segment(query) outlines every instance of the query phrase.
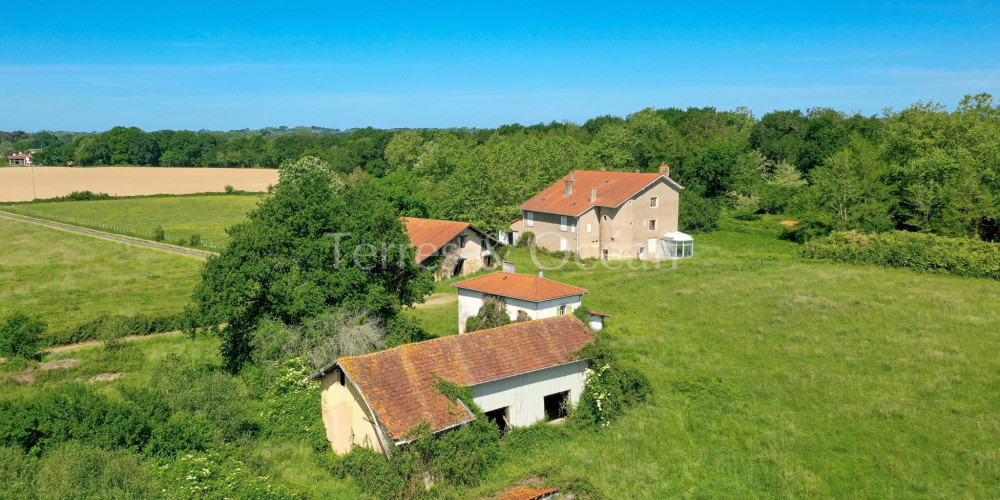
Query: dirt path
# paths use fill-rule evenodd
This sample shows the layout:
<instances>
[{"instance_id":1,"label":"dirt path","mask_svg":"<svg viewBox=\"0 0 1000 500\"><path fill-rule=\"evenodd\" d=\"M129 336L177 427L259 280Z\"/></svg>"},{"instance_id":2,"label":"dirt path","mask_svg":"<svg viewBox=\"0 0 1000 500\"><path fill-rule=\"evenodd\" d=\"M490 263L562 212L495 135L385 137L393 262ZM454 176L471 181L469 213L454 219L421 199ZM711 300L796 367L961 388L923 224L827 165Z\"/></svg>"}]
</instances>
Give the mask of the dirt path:
<instances>
[{"instance_id":1,"label":"dirt path","mask_svg":"<svg viewBox=\"0 0 1000 500\"><path fill-rule=\"evenodd\" d=\"M438 293L430 295L425 302L416 304L415 303L414 308L420 308L437 305L446 304L454 302L457 302L458 295L453 293Z\"/></svg>"},{"instance_id":2,"label":"dirt path","mask_svg":"<svg viewBox=\"0 0 1000 500\"><path fill-rule=\"evenodd\" d=\"M48 354L53 354L71 351L83 348L103 345L103 340L92 340L74 344L58 346L43 350L43 353ZM159 337L163 337L183 334L182 330L145 335L137 335L122 337L121 341L127 341L152 338Z\"/></svg>"},{"instance_id":3,"label":"dirt path","mask_svg":"<svg viewBox=\"0 0 1000 500\"><path fill-rule=\"evenodd\" d=\"M202 259L206 259L212 255L216 255L218 253L167 244L99 231L61 223L16 214L0 210L0 217L31 223L48 227L77 233L112 241L164 251Z\"/></svg>"}]
</instances>

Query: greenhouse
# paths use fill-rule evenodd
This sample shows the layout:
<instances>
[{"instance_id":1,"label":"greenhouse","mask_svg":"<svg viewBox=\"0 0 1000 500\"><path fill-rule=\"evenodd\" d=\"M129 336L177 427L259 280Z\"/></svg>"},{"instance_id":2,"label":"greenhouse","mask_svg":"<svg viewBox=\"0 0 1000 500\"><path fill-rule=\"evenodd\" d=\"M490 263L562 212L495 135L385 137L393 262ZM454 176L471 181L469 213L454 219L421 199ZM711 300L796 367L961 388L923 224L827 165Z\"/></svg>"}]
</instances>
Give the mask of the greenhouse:
<instances>
[{"instance_id":1,"label":"greenhouse","mask_svg":"<svg viewBox=\"0 0 1000 500\"><path fill-rule=\"evenodd\" d=\"M693 237L687 234L680 232L671 232L664 235L660 238L660 258L669 259L676 259L693 257Z\"/></svg>"}]
</instances>

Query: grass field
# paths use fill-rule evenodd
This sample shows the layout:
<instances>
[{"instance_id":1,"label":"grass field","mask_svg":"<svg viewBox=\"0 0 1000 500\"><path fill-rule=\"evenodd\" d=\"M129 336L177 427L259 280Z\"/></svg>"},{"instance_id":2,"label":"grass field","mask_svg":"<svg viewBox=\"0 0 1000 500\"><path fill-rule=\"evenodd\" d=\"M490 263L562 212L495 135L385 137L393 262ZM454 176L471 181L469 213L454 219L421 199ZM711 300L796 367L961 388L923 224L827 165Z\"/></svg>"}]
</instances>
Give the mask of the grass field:
<instances>
[{"instance_id":1,"label":"grass field","mask_svg":"<svg viewBox=\"0 0 1000 500\"><path fill-rule=\"evenodd\" d=\"M180 312L188 300L203 262L197 259L158 251L154 251L7 219L0 219L0 316L17 310L40 316L48 322L50 330L57 331L106 314L163 313Z\"/></svg>"},{"instance_id":2,"label":"grass field","mask_svg":"<svg viewBox=\"0 0 1000 500\"><path fill-rule=\"evenodd\" d=\"M653 268L546 269L544 276L589 289L583 305L613 315L605 331L651 380L655 391L650 401L599 432L557 427L500 465L476 488L437 491L441 496L465 499L491 495L510 484L530 478L591 491L598 498L749 497L874 498L994 497L1000 489L1000 406L1000 314L1000 282L800 260L796 245L771 236L721 231L696 237L695 258ZM198 261L0 220L0 314L13 302L43 313L53 323L70 324L97 310L108 312L156 312L181 308L195 279ZM260 441L249 451L285 481L307 489L311 497L351 498L358 492L326 475L302 443ZM141 340L146 359L179 349L218 361L212 339L169 336ZM407 310L436 335L452 333L456 302ZM510 252L519 272L534 273L537 267L525 250ZM143 381L144 367L120 380ZM436 292L454 293L447 283L439 283Z\"/></svg>"},{"instance_id":3,"label":"grass field","mask_svg":"<svg viewBox=\"0 0 1000 500\"><path fill-rule=\"evenodd\" d=\"M166 194L184 194L210 192L223 192L227 184L238 190L263 193L269 185L277 184L278 172L274 169L143 167L100 167L90 168L68 167L0 167L0 202L16 202L65 196L74 191L88 191L105 193L115 196L124 196Z\"/></svg>"},{"instance_id":4,"label":"grass field","mask_svg":"<svg viewBox=\"0 0 1000 500\"><path fill-rule=\"evenodd\" d=\"M263 195L187 195L183 196L165 196L141 197L86 201L41 202L2 206L0 208L25 215L126 235L150 239L155 228L162 227L168 242L175 243L182 239L189 241L192 234L198 234L202 240L199 247L211 249L223 246L226 239L225 229L245 218L247 212L253 209L263 199Z\"/></svg>"}]
</instances>

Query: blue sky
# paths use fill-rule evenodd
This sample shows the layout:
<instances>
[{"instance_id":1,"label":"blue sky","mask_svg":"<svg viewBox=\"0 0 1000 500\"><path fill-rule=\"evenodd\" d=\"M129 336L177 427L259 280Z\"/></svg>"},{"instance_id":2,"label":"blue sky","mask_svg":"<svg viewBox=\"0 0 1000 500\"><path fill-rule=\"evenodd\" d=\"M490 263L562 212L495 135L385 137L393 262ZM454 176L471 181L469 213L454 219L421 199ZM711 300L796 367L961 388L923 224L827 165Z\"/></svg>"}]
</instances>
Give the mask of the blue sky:
<instances>
[{"instance_id":1,"label":"blue sky","mask_svg":"<svg viewBox=\"0 0 1000 500\"><path fill-rule=\"evenodd\" d=\"M601 114L625 115L646 107L750 107L758 117L772 110L822 106L874 115L886 107L901 109L918 100L932 100L952 106L966 93L990 92L1000 98L1000 5L983 2L924 3L753 3L661 2L618 5L613 2L531 3L507 2L495 7L482 2L441 3L341 2L161 2L151 5L135 2L22 2L6 7L0 26L0 129L101 131L120 124L147 129L229 129L308 125L334 128L490 126L516 122L582 121Z\"/></svg>"}]
</instances>

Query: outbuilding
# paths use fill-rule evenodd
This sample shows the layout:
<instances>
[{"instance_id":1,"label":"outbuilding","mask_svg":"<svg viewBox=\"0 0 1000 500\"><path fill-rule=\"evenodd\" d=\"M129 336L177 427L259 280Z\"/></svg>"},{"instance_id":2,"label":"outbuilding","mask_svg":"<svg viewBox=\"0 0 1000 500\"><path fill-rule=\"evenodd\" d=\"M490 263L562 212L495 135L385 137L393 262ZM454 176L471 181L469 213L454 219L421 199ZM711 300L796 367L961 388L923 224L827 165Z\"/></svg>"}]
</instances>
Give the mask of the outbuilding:
<instances>
[{"instance_id":1,"label":"outbuilding","mask_svg":"<svg viewBox=\"0 0 1000 500\"><path fill-rule=\"evenodd\" d=\"M466 322L469 317L477 314L489 297L501 298L512 321L517 319L522 313L529 319L539 319L570 314L581 305L582 297L588 290L544 278L540 269L537 275L521 274L505 271L498 272L452 284L459 291L458 310L459 332L464 334Z\"/></svg>"},{"instance_id":2,"label":"outbuilding","mask_svg":"<svg viewBox=\"0 0 1000 500\"><path fill-rule=\"evenodd\" d=\"M337 453L348 453L355 445L370 448L386 454L407 443L409 432L421 422L428 422L431 432L440 433L467 424L476 418L462 399L451 400L439 390L439 381L443 379L471 389L474 401L502 431L510 426L526 426L542 420L557 420L578 402L583 390L589 360L579 358L576 353L593 339L593 335L575 316L562 316L517 323L467 334L444 337L364 355L339 358L311 375L308 379L322 381L322 414L329 442Z\"/></svg>"}]
</instances>

